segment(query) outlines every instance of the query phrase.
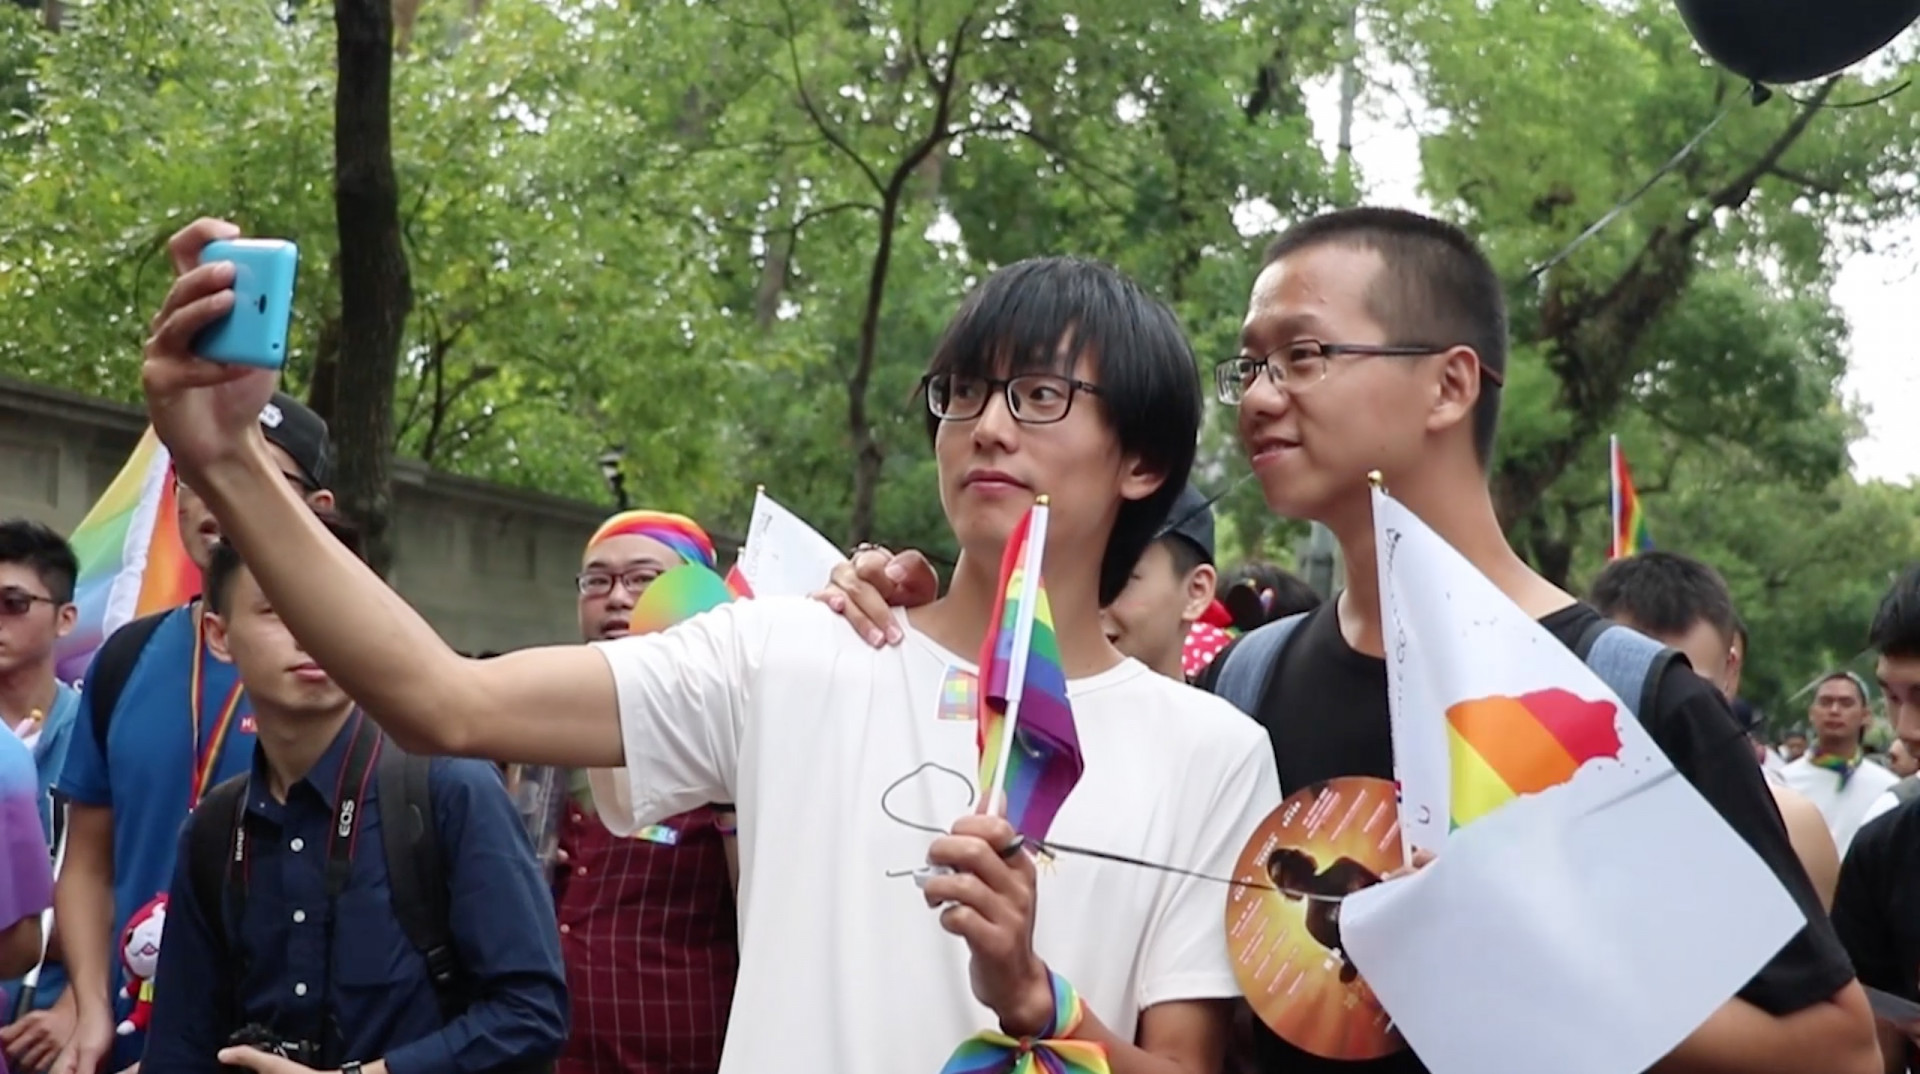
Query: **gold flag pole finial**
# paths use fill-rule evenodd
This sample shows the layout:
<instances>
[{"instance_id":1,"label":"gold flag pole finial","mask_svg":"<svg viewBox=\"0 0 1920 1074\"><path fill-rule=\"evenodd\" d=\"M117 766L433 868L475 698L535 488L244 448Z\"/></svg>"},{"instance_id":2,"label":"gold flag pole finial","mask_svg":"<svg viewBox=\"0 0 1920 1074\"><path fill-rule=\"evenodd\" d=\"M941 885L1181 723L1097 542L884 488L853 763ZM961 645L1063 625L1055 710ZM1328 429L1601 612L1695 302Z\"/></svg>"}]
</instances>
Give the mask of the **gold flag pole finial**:
<instances>
[{"instance_id":1,"label":"gold flag pole finial","mask_svg":"<svg viewBox=\"0 0 1920 1074\"><path fill-rule=\"evenodd\" d=\"M1368 477L1368 481L1371 488L1378 491L1385 492L1386 488L1382 472L1378 470L1369 471Z\"/></svg>"},{"instance_id":2,"label":"gold flag pole finial","mask_svg":"<svg viewBox=\"0 0 1920 1074\"><path fill-rule=\"evenodd\" d=\"M1036 497L1035 503L1039 506L1048 506L1050 502L1050 497L1045 494L1041 494Z\"/></svg>"}]
</instances>

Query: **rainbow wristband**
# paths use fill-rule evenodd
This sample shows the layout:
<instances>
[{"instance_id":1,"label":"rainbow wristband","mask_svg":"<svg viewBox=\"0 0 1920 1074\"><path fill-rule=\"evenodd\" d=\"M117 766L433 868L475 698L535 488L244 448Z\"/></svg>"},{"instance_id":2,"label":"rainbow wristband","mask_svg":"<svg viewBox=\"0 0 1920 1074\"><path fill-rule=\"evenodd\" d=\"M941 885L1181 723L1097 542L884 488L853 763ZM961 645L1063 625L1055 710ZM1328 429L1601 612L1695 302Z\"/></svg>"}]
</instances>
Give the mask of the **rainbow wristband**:
<instances>
[{"instance_id":1,"label":"rainbow wristband","mask_svg":"<svg viewBox=\"0 0 1920 1074\"><path fill-rule=\"evenodd\" d=\"M1071 1039L1086 1018L1086 1006L1077 992L1062 976L1049 970L1054 1006L1053 1016L1044 1037L1015 1039L997 1030L987 1030L962 1043L944 1066L940 1074L1111 1074L1104 1045L1094 1042Z\"/></svg>"}]
</instances>

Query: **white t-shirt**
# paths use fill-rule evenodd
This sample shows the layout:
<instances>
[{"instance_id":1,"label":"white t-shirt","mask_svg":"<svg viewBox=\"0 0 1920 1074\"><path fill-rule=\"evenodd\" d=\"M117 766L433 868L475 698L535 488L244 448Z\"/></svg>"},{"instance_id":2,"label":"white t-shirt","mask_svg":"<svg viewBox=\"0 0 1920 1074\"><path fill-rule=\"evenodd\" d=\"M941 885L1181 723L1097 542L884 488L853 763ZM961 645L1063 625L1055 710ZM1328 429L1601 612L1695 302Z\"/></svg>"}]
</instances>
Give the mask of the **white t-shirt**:
<instances>
[{"instance_id":1,"label":"white t-shirt","mask_svg":"<svg viewBox=\"0 0 1920 1074\"><path fill-rule=\"evenodd\" d=\"M1844 858L1851 841L1875 804L1899 780L1891 771L1871 760L1862 761L1842 790L1838 774L1812 764L1810 754L1788 764L1782 774L1786 784L1809 799L1826 820L1840 856Z\"/></svg>"},{"instance_id":2,"label":"white t-shirt","mask_svg":"<svg viewBox=\"0 0 1920 1074\"><path fill-rule=\"evenodd\" d=\"M944 931L912 880L885 875L922 866L932 836L887 820L880 803L886 788L929 762L978 778L975 723L942 715L941 691L950 669L974 666L907 625L903 644L875 651L831 611L810 600L762 599L728 605L662 633L598 643L616 677L630 797L624 805L596 792L602 818L617 835L712 801L734 802L739 816L741 960L721 1071L728 1074L789 1070L843 1074L919 1074L939 1070L962 1040L998 1022L971 994L966 943ZM1245 841L1281 798L1270 742L1262 728L1228 704L1128 660L1107 672L1068 683L1086 771L1052 825L1051 838L1228 877ZM1131 1040L1142 1009L1162 1002L1238 996L1225 939L1226 885L1064 854L1041 866L1034 948L1114 1033ZM911 820L944 829L969 810L968 788L949 775L924 771L887 797L890 808Z\"/></svg>"}]
</instances>

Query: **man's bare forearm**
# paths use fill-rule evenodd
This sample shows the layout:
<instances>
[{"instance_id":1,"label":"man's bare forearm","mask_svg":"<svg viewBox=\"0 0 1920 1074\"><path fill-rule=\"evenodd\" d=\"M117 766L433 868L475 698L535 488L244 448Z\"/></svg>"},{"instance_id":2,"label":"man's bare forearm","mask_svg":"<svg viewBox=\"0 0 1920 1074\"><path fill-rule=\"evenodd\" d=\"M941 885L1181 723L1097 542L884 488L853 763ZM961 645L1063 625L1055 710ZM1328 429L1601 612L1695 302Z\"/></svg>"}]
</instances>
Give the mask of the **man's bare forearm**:
<instances>
[{"instance_id":1,"label":"man's bare forearm","mask_svg":"<svg viewBox=\"0 0 1920 1074\"><path fill-rule=\"evenodd\" d=\"M1850 983L1831 999L1786 1015L1774 1016L1738 998L1724 1005L1672 1053L1655 1066L1652 1074L1878 1074L1883 1069L1880 1049L1865 996L1857 983Z\"/></svg>"},{"instance_id":2,"label":"man's bare forearm","mask_svg":"<svg viewBox=\"0 0 1920 1074\"><path fill-rule=\"evenodd\" d=\"M413 608L327 530L268 458L258 433L251 449L213 467L184 475L210 508L277 613L309 655L404 747L415 752L474 756L531 763L610 767L624 763L613 677L603 657L582 645L521 651L484 661L469 660L454 652Z\"/></svg>"},{"instance_id":3,"label":"man's bare forearm","mask_svg":"<svg viewBox=\"0 0 1920 1074\"><path fill-rule=\"evenodd\" d=\"M458 752L460 742L447 740L455 728L430 718L437 707L456 703L461 660L411 607L329 532L270 461L261 443L212 470L183 475L219 519L222 537L233 543L275 610L309 654L407 748L436 752Z\"/></svg>"},{"instance_id":4,"label":"man's bare forearm","mask_svg":"<svg viewBox=\"0 0 1920 1074\"><path fill-rule=\"evenodd\" d=\"M67 857L55 886L55 916L62 924L64 962L77 1010L105 1011L111 1008L109 948L113 926L112 814L102 807L71 806Z\"/></svg>"}]
</instances>

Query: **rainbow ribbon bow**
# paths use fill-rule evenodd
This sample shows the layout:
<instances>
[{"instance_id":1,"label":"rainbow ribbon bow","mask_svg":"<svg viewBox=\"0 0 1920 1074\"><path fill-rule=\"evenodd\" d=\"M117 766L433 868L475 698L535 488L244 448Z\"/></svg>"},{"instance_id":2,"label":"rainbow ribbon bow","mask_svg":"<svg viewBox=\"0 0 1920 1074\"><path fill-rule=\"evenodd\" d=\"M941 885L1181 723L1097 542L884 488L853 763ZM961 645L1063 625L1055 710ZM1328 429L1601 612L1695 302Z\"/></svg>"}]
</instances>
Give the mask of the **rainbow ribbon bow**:
<instances>
[{"instance_id":1,"label":"rainbow ribbon bow","mask_svg":"<svg viewBox=\"0 0 1920 1074\"><path fill-rule=\"evenodd\" d=\"M991 1029L963 1042L944 1066L940 1074L1111 1074L1104 1045L1070 1038L1085 1018L1085 1006L1075 989L1055 972L1051 974L1055 1015L1045 1038L1016 1039Z\"/></svg>"}]
</instances>

